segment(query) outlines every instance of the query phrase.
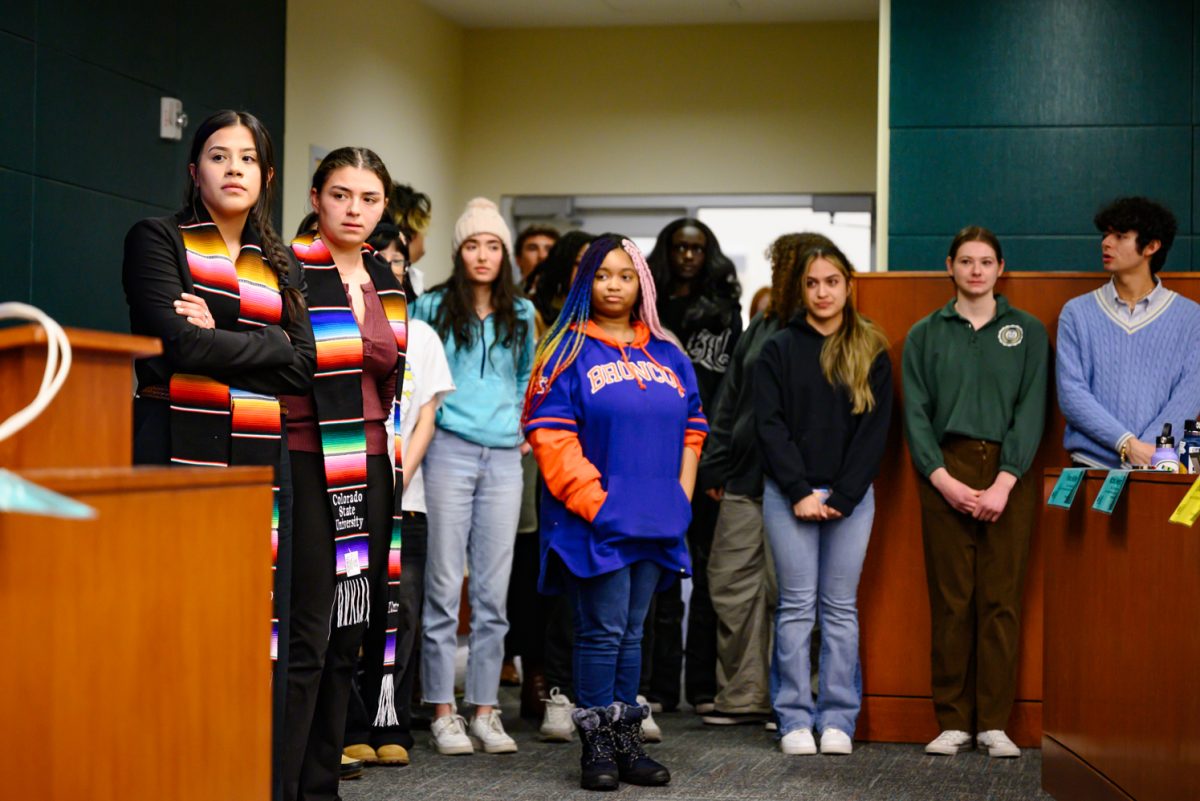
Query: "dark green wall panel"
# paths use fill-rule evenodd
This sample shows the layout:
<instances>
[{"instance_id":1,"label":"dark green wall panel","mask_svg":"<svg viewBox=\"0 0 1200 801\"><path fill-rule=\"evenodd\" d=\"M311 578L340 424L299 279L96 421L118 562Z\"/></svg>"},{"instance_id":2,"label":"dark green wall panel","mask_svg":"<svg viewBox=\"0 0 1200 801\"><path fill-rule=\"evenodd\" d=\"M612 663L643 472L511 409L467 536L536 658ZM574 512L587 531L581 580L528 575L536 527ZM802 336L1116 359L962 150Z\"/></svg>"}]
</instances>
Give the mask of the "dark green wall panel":
<instances>
[{"instance_id":1,"label":"dark green wall panel","mask_svg":"<svg viewBox=\"0 0 1200 801\"><path fill-rule=\"evenodd\" d=\"M0 259L0 301L15 300L26 302L30 300L30 239L32 227L33 179L29 175L0 168L0 241L4 242L3 255Z\"/></svg>"},{"instance_id":2,"label":"dark green wall panel","mask_svg":"<svg viewBox=\"0 0 1200 801\"><path fill-rule=\"evenodd\" d=\"M4 79L0 81L0 109L4 110L0 128L0 165L32 173L34 161L35 107L34 98L35 48L31 41L0 32L0 74Z\"/></svg>"},{"instance_id":3,"label":"dark green wall panel","mask_svg":"<svg viewBox=\"0 0 1200 801\"><path fill-rule=\"evenodd\" d=\"M1028 236L1010 235L998 229L997 233L1003 247L1007 270L1058 271L1101 271L1099 234L1084 236ZM944 267L947 249L952 238L951 234L944 236L893 236L889 238L889 270L938 270ZM1165 271L1191 271L1198 238L1192 236L1178 236L1169 254Z\"/></svg>"},{"instance_id":4,"label":"dark green wall panel","mask_svg":"<svg viewBox=\"0 0 1200 801\"><path fill-rule=\"evenodd\" d=\"M161 89L173 84L178 77L178 30L175 22L182 4L160 0L122 0L118 2L81 2L77 0L38 0L38 43ZM210 43L219 42L222 36L236 35L228 26L235 20L212 17L201 37Z\"/></svg>"},{"instance_id":5,"label":"dark green wall panel","mask_svg":"<svg viewBox=\"0 0 1200 801\"><path fill-rule=\"evenodd\" d=\"M36 27L36 9L35 0L3 0L0 4L0 31L6 31L28 39L34 39Z\"/></svg>"},{"instance_id":6,"label":"dark green wall panel","mask_svg":"<svg viewBox=\"0 0 1200 801\"><path fill-rule=\"evenodd\" d=\"M37 166L39 175L65 183L94 188L152 205L174 205L182 192L187 151L185 142L170 142L158 139L159 90L47 48L39 48L38 69L38 119L59 123L42 126L38 132ZM100 125L86 125L87 120L102 120Z\"/></svg>"},{"instance_id":7,"label":"dark green wall panel","mask_svg":"<svg viewBox=\"0 0 1200 801\"><path fill-rule=\"evenodd\" d=\"M1001 2L962 2L958 0L895 0L891 7L891 123L893 127L927 126L944 127L1011 125L1169 125L1191 123L1193 23L1193 0L1005 0Z\"/></svg>"},{"instance_id":8,"label":"dark green wall panel","mask_svg":"<svg viewBox=\"0 0 1200 801\"><path fill-rule=\"evenodd\" d=\"M891 132L890 235L951 234L967 223L978 223L1015 234L1090 234L1092 216L1101 204L1119 195L1148 194L1169 206L1182 221L1192 220L1191 162L1193 145L1192 127L1142 127L1120 128L899 129Z\"/></svg>"},{"instance_id":9,"label":"dark green wall panel","mask_svg":"<svg viewBox=\"0 0 1200 801\"><path fill-rule=\"evenodd\" d=\"M36 179L34 214L39 223L33 235L32 260L34 268L33 302L62 324L121 331L128 331L128 312L121 285L121 273L124 235L139 218L168 214L169 209L130 201L44 179ZM60 220L61 209L73 209L74 215L72 220Z\"/></svg>"}]
</instances>

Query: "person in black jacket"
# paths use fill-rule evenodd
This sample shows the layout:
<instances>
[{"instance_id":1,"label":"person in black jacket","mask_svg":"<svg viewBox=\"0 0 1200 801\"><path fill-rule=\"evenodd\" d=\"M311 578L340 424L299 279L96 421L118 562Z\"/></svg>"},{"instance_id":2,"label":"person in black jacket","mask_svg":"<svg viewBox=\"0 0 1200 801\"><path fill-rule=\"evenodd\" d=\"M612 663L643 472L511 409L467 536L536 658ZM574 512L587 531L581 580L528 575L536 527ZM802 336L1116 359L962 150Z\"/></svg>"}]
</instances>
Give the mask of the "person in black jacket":
<instances>
[{"instance_id":1,"label":"person in black jacket","mask_svg":"<svg viewBox=\"0 0 1200 801\"><path fill-rule=\"evenodd\" d=\"M773 267L769 302L764 312L755 315L736 345L710 421L710 432L701 461L698 485L711 499L720 503L708 564L709 589L717 620L717 692L714 712L703 716L704 723L715 725L760 722L770 709L768 673L773 612L777 591L763 524L762 504L763 476L752 405L752 373L763 345L792 318L801 299L798 293L809 248L834 245L827 237L816 233L790 233L775 239L767 253Z\"/></svg>"},{"instance_id":2,"label":"person in black jacket","mask_svg":"<svg viewBox=\"0 0 1200 801\"><path fill-rule=\"evenodd\" d=\"M275 170L271 137L259 120L246 112L220 111L199 125L191 145L188 167L191 178L183 208L173 216L141 220L126 236L122 280L129 308L131 333L161 338L163 355L136 361L137 390L134 402L134 463L225 466L266 463L276 467L278 529L271 532L276 552L272 656L275 660L274 697L274 798L281 794L279 763L287 655L291 553L291 483L278 394L307 392L315 368L315 344L303 295L303 276L270 223ZM274 410L247 427L244 421L264 409Z\"/></svg>"},{"instance_id":3,"label":"person in black jacket","mask_svg":"<svg viewBox=\"0 0 1200 801\"><path fill-rule=\"evenodd\" d=\"M703 409L712 408L742 328L739 298L741 290L733 263L722 251L716 236L707 225L693 218L680 218L665 226L647 260L655 280L658 312L663 325L677 337L694 365ZM707 564L719 505L704 493L696 493L692 500L693 516L686 536L694 570L687 628L684 686L687 700L699 714L711 713L717 690L717 620L708 591ZM678 704L681 666L683 606L677 584L655 597L643 643L643 695L669 712Z\"/></svg>"},{"instance_id":4,"label":"person in black jacket","mask_svg":"<svg viewBox=\"0 0 1200 801\"><path fill-rule=\"evenodd\" d=\"M775 564L779 592L772 671L772 704L785 754L814 754L817 749L812 730L819 730L822 754L849 754L861 700L858 647L857 587L874 517L872 482L879 471L892 407L891 367L885 337L875 325L859 315L850 302L853 272L846 257L835 247L814 249L806 256L802 283L803 311L764 345L754 372L754 415L765 475L763 502L764 523ZM809 674L809 644L814 620L819 615L822 628L819 693L814 705Z\"/></svg>"}]
</instances>

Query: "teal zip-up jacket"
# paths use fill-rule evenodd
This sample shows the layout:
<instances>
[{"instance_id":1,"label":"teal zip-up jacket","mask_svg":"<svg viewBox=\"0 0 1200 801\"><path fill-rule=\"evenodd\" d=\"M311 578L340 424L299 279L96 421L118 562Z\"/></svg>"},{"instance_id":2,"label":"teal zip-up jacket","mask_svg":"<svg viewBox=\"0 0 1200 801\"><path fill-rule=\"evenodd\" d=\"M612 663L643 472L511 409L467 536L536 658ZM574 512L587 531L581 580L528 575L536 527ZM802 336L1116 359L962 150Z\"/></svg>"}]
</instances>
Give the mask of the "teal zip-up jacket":
<instances>
[{"instance_id":1,"label":"teal zip-up jacket","mask_svg":"<svg viewBox=\"0 0 1200 801\"><path fill-rule=\"evenodd\" d=\"M485 447L502 448L516 447L523 440L520 423L526 388L531 374L535 347L534 306L528 299L519 298L515 301L517 316L527 324L524 339L509 347L497 342L493 313L486 318L469 345L460 348L452 334L441 338L457 390L445 398L437 414L437 426L466 440ZM420 296L411 308L410 315L437 329L436 318L445 290L435 289Z\"/></svg>"}]
</instances>

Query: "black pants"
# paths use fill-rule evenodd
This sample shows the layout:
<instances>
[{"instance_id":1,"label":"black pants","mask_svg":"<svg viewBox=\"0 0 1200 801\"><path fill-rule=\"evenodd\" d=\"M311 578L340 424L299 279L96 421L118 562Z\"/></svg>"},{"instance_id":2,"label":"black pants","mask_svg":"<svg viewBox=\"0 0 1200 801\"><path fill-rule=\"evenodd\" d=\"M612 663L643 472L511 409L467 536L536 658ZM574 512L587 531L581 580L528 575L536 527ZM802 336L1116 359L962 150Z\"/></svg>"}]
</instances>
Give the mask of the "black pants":
<instances>
[{"instance_id":1,"label":"black pants","mask_svg":"<svg viewBox=\"0 0 1200 801\"><path fill-rule=\"evenodd\" d=\"M691 705L712 702L717 692L716 671L717 657L716 640L717 618L712 605L708 582L708 562L719 505L702 492L696 492L692 501L692 521L686 534L692 565L692 589L687 629L686 669L682 639L683 606L679 581L656 595L651 607L644 633L641 693L651 700L659 701L665 710L673 710L679 703L680 674L683 669L686 699Z\"/></svg>"},{"instance_id":2,"label":"black pants","mask_svg":"<svg viewBox=\"0 0 1200 801\"><path fill-rule=\"evenodd\" d=\"M514 544L512 569L507 596L507 612L510 625L505 640L505 658L521 656L523 669L526 673L543 670L545 658L545 641L547 629L547 607L537 590L540 567L540 545L538 532L517 533Z\"/></svg>"},{"instance_id":3,"label":"black pants","mask_svg":"<svg viewBox=\"0 0 1200 801\"><path fill-rule=\"evenodd\" d=\"M420 663L420 626L424 595L424 580L428 535L426 514L417 512L404 512L402 524L402 570L400 579L394 704L399 723L395 726L374 727L382 678L388 604L386 577L377 593L373 592L370 621L363 643L363 654L352 690L346 725L345 744L368 744L374 748L386 745L399 745L409 750L415 744L411 733L412 695Z\"/></svg>"},{"instance_id":4,"label":"black pants","mask_svg":"<svg viewBox=\"0 0 1200 801\"><path fill-rule=\"evenodd\" d=\"M283 796L286 801L336 801L347 706L353 672L366 624L334 627L335 576L334 525L326 484L323 455L295 451L291 453L293 482L292 583L288 678L283 741ZM393 511L392 470L387 456L368 456L367 525L369 536L369 579L374 586L384 579Z\"/></svg>"}]
</instances>

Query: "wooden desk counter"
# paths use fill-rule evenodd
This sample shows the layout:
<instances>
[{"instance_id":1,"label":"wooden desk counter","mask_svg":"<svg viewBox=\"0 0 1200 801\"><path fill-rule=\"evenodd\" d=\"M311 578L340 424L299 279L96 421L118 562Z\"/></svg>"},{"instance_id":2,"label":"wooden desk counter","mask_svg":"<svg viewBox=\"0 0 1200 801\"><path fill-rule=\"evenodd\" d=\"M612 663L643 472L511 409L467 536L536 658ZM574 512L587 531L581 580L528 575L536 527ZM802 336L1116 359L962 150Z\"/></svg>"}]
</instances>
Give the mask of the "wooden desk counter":
<instances>
[{"instance_id":1,"label":"wooden desk counter","mask_svg":"<svg viewBox=\"0 0 1200 801\"><path fill-rule=\"evenodd\" d=\"M1200 692L1196 687L1200 660L1200 530L1169 523L1167 519L1197 476L1134 472L1112 516L1091 509L1107 471L1089 471L1070 510L1043 506L1041 525L1044 571L1044 697L1043 788L1061 801L1180 801L1200 798ZM1047 498L1062 469L1046 470L1043 495Z\"/></svg>"},{"instance_id":2,"label":"wooden desk counter","mask_svg":"<svg viewBox=\"0 0 1200 801\"><path fill-rule=\"evenodd\" d=\"M265 466L222 469L134 468L47 469L22 471L23 477L92 506L100 516L84 521L0 513L0 708L0 774L6 778L4 798L55 801L264 801L270 797L271 469Z\"/></svg>"}]
</instances>

